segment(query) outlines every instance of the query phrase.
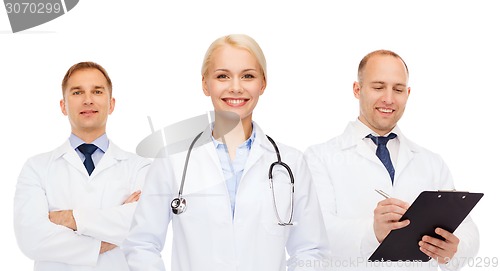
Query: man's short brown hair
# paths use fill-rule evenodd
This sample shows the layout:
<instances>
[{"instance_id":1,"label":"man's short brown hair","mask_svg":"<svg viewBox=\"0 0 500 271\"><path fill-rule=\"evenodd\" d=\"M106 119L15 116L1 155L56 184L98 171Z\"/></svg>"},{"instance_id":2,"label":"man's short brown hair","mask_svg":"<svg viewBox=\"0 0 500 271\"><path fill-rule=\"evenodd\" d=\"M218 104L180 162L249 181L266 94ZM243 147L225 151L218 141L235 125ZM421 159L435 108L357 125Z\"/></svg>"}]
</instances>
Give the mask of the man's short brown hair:
<instances>
[{"instance_id":1,"label":"man's short brown hair","mask_svg":"<svg viewBox=\"0 0 500 271\"><path fill-rule=\"evenodd\" d=\"M69 68L69 69L65 75L62 82L62 86L63 98L65 89L67 86L68 81L72 74L77 71L87 69L94 69L98 70L103 74L107 81L110 93L110 97L112 97L112 83L110 78L106 70L100 65L94 62L81 62L76 64Z\"/></svg>"}]
</instances>

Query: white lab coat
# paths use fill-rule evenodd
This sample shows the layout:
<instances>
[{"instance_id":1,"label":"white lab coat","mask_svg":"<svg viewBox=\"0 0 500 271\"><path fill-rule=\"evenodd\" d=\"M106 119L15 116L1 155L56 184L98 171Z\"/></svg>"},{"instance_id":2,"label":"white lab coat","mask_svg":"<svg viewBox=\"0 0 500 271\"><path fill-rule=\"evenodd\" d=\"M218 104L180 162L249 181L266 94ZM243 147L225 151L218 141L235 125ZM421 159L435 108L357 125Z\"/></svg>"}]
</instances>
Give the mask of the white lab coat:
<instances>
[{"instance_id":1,"label":"white lab coat","mask_svg":"<svg viewBox=\"0 0 500 271\"><path fill-rule=\"evenodd\" d=\"M67 140L63 145L51 152L38 155L28 160L21 171L17 184L14 202L14 226L18 244L23 253L35 261L34 271L85 271L90 270L113 271L123 271L128 269L125 257L120 248L116 248L103 254L99 254L101 240L120 246L128 233L136 203L122 205L129 195L142 187L150 161L134 154L123 151L111 142L108 149L96 167L91 176L89 176L79 156ZM77 225L77 231L50 222L47 212L72 209Z\"/></svg>"},{"instance_id":2,"label":"white lab coat","mask_svg":"<svg viewBox=\"0 0 500 271\"><path fill-rule=\"evenodd\" d=\"M328 254L327 239L317 197L311 182L310 174L302 154L296 150L280 144L278 146L283 161L291 167L295 178L294 210L293 219L296 225L284 227L277 225L268 175L269 166L277 160L276 151L255 122L256 138L253 144L237 191L234 218L232 217L230 200L220 162L211 138L211 130L207 128L192 151L187 170L183 194L187 202L187 210L179 215L173 215L170 205L173 198L177 197L187 152L170 155L168 159L156 159L148 175L141 200L136 211L130 235L124 243L124 249L132 271L166 270L159 253L163 250L168 224L172 219L173 226L172 271L204 271L208 270L227 271L267 271L285 270L287 264L285 246L291 257L288 270L317 270L312 268L302 268L309 264L316 264L318 268ZM274 183L278 208L283 221L287 220L290 209L290 178L284 178L284 169L276 166Z\"/></svg>"},{"instance_id":3,"label":"white lab coat","mask_svg":"<svg viewBox=\"0 0 500 271\"><path fill-rule=\"evenodd\" d=\"M343 134L324 143L313 146L307 149L305 154L318 194L331 246L334 266L343 267L353 270L387 270L393 268L397 270L436 270L438 265L433 259L427 264L409 266L393 264L379 265L367 263L366 259L372 254L379 244L373 230L373 212L378 202L385 199L373 190L380 189L393 197L412 203L423 190L443 190L454 189L452 178L448 168L440 156L425 149L408 140L396 126L395 131L400 142L393 186L387 171L372 149L362 140L366 136L356 131L358 123L352 122L347 127ZM455 257L463 262L465 257L474 257L478 250L479 244L479 238L477 228L470 218L467 218L455 232L460 240L458 252ZM442 270L457 270L459 266L441 265Z\"/></svg>"}]
</instances>

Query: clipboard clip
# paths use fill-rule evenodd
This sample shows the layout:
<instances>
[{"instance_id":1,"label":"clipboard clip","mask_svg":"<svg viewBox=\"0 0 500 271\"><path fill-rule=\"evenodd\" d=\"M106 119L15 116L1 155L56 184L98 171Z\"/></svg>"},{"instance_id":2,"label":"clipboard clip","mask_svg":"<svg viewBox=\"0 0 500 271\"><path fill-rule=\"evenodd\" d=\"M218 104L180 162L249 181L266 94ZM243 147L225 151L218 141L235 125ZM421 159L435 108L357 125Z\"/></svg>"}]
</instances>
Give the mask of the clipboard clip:
<instances>
[{"instance_id":1,"label":"clipboard clip","mask_svg":"<svg viewBox=\"0 0 500 271\"><path fill-rule=\"evenodd\" d=\"M469 191L457 191L456 189L452 189L450 190L438 190L438 192L452 192L465 193L469 193Z\"/></svg>"},{"instance_id":2,"label":"clipboard clip","mask_svg":"<svg viewBox=\"0 0 500 271\"><path fill-rule=\"evenodd\" d=\"M458 191L455 189L451 189L453 190L438 190L438 193L445 193L449 192L458 193L462 194L461 198L464 199L466 198L469 193L468 191ZM443 196L440 194L436 197L440 198Z\"/></svg>"}]
</instances>

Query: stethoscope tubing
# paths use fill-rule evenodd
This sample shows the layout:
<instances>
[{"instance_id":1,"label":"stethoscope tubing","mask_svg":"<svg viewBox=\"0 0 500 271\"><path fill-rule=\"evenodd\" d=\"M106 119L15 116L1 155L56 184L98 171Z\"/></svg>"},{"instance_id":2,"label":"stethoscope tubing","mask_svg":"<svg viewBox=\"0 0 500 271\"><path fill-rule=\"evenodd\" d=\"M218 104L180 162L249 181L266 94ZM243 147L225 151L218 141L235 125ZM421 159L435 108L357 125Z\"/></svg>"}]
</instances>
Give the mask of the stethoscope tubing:
<instances>
[{"instance_id":1,"label":"stethoscope tubing","mask_svg":"<svg viewBox=\"0 0 500 271\"><path fill-rule=\"evenodd\" d=\"M270 165L269 171L269 175L270 187L272 191L272 195L274 204L274 208L276 216L278 219L278 225L282 226L293 225L292 220L293 216L294 192L294 177L291 168L285 163L281 161L281 156L277 145L274 140L270 137L266 135L266 136L274 148L277 156L278 161L274 162ZM272 177L273 168L277 165L283 166L287 171L290 178L291 186L291 191L290 203L291 205L290 218L287 223L282 221L277 208L276 200L273 182ZM201 132L194 138L188 150L185 161L182 178L178 194L178 197L172 200L171 205L173 213L178 215L184 212L186 208L186 200L182 197L186 174L192 149L197 141L201 136L204 132Z\"/></svg>"},{"instance_id":2,"label":"stethoscope tubing","mask_svg":"<svg viewBox=\"0 0 500 271\"><path fill-rule=\"evenodd\" d=\"M178 198L182 198L182 195L184 186L185 178L187 171L188 166L191 152L194 146L197 141L201 136L204 133L202 132L201 132L194 138L188 150L188 152L186 156L181 183L180 188L178 194Z\"/></svg>"}]
</instances>

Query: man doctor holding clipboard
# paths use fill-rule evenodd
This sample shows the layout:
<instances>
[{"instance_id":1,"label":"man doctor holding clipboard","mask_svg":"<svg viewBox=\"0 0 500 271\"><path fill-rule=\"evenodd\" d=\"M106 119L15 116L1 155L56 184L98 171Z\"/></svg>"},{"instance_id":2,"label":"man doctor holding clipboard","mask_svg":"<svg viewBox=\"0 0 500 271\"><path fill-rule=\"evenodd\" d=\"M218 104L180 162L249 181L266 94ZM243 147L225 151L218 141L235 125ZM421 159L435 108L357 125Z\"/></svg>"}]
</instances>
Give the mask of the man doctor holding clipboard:
<instances>
[{"instance_id":1,"label":"man doctor holding clipboard","mask_svg":"<svg viewBox=\"0 0 500 271\"><path fill-rule=\"evenodd\" d=\"M436 270L438 265L442 270L459 270L466 261L460 260L466 257L475 257L479 247L479 237L477 228L468 216L453 234L437 227L436 231L445 241L425 235L415 246L419 246L421 251L434 259L428 262L400 265L396 263L371 263L366 260L391 231L405 227L412 221L398 221L420 193L426 190L453 190L454 186L450 171L440 156L414 143L405 136L397 125L398 120L402 117L410 92L408 84L409 73L406 64L400 56L389 50L379 50L370 53L361 60L358 70L358 81L353 83L353 94L359 101L359 118L348 124L343 134L328 141L308 148L305 154L317 189L334 260L356 263L343 267L353 270ZM382 200L376 189L384 191L393 197Z\"/></svg>"}]
</instances>

